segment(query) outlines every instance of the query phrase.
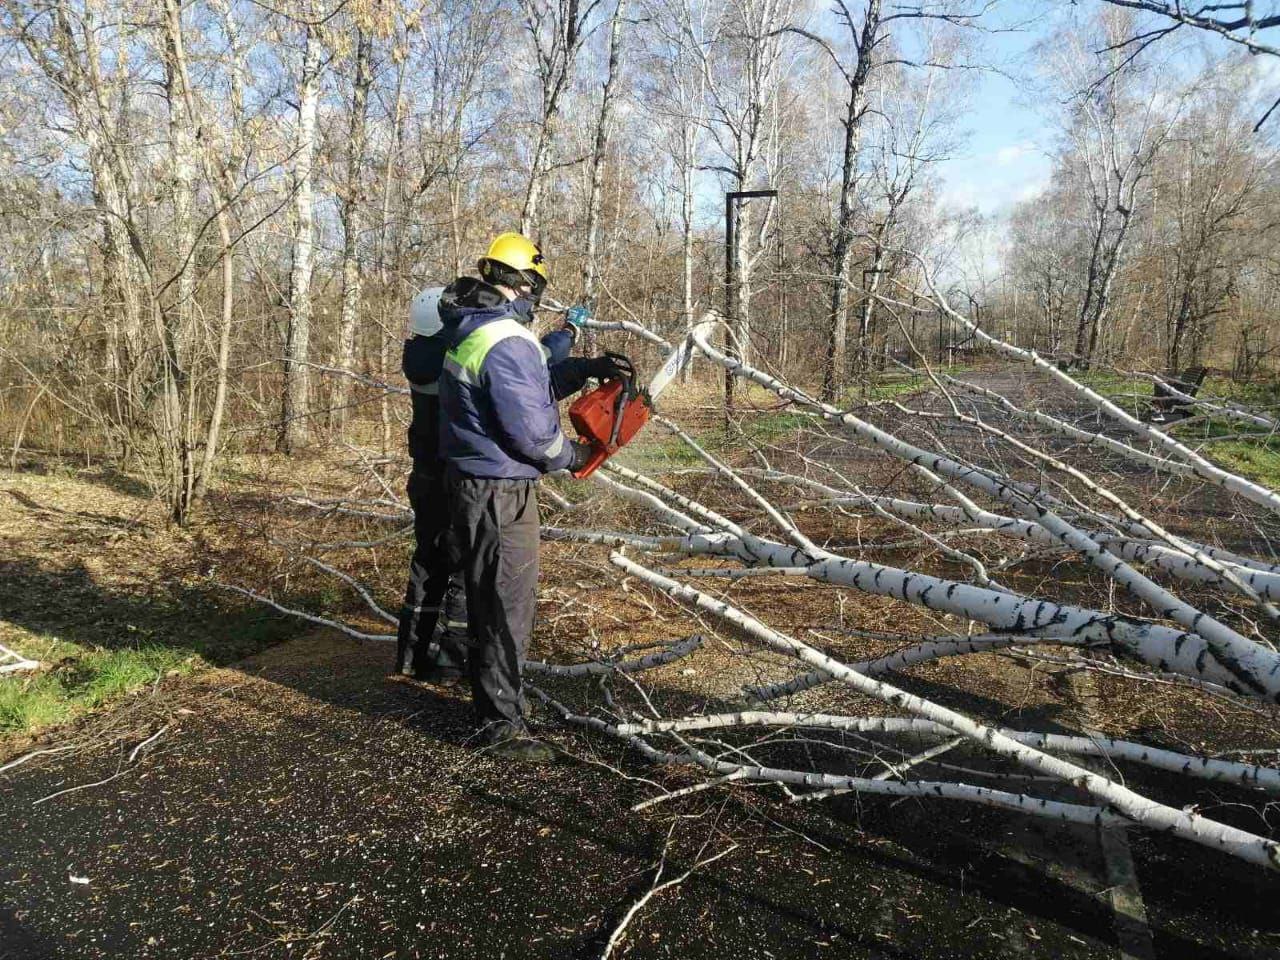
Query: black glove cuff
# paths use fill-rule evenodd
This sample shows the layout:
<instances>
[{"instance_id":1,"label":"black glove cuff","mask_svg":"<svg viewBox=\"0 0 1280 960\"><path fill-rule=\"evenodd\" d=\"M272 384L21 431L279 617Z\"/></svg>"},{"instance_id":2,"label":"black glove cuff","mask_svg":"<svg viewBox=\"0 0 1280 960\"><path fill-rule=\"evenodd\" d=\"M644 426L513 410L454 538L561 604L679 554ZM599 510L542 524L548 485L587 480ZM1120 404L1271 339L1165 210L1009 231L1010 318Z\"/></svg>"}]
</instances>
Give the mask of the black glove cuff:
<instances>
[{"instance_id":1,"label":"black glove cuff","mask_svg":"<svg viewBox=\"0 0 1280 960\"><path fill-rule=\"evenodd\" d=\"M570 472L576 472L585 467L592 455L593 449L590 445L579 441L573 441L571 444L571 459L568 468Z\"/></svg>"}]
</instances>

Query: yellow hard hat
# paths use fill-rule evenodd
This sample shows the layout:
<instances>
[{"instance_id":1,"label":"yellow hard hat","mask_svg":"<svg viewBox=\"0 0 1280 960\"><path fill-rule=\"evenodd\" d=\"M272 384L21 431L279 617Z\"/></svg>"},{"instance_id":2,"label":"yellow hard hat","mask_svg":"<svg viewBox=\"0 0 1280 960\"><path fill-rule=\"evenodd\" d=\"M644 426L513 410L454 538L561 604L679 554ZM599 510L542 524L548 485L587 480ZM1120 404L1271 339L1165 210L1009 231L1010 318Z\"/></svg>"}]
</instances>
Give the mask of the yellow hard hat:
<instances>
[{"instance_id":1,"label":"yellow hard hat","mask_svg":"<svg viewBox=\"0 0 1280 960\"><path fill-rule=\"evenodd\" d=\"M478 266L483 278L496 282L504 282L502 266L518 274L523 281L532 287L535 297L541 294L549 278L541 250L534 242L517 232L505 232L494 238Z\"/></svg>"}]
</instances>

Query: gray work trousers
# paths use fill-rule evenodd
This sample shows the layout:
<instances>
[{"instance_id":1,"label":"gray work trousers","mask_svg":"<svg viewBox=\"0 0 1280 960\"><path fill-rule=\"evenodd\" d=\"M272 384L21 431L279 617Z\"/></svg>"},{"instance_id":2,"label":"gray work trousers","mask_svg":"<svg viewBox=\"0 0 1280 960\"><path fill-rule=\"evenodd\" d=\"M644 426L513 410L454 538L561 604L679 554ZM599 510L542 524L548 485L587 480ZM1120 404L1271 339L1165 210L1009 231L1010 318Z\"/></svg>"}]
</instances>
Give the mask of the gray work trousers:
<instances>
[{"instance_id":1,"label":"gray work trousers","mask_svg":"<svg viewBox=\"0 0 1280 960\"><path fill-rule=\"evenodd\" d=\"M468 618L467 665L478 726L486 740L497 740L526 730L521 676L535 618L538 571L539 523L535 481L471 478L450 468L447 479L452 520L451 547L456 550L465 583Z\"/></svg>"}]
</instances>

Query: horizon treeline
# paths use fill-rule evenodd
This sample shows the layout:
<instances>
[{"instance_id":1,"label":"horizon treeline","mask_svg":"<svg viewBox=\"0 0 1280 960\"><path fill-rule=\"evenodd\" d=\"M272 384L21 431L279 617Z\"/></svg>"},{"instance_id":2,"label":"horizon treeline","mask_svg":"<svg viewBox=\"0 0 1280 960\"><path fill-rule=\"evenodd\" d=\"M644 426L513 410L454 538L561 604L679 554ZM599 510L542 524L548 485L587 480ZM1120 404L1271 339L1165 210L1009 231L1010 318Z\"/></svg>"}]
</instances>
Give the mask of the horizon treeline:
<instances>
[{"instance_id":1,"label":"horizon treeline","mask_svg":"<svg viewBox=\"0 0 1280 960\"><path fill-rule=\"evenodd\" d=\"M965 346L928 302L932 288L998 334L1054 355L1173 371L1208 363L1249 377L1276 369L1280 188L1273 135L1252 130L1267 96L1259 60L1167 44L1134 51L1141 18L1101 3L1072 11L1019 68L1041 110L1053 174L1045 189L994 217L949 202L941 164L966 150L982 71L1012 68L999 62L999 7L936 0L904 9L875 0L830 5L792 0L456 0L257 3L238 0L0 0L0 388L0 433L16 452L23 442L115 459L144 471L181 522L205 492L222 450L274 446L286 453L373 422L384 446L398 441L400 406L361 380L395 381L407 302L418 289L468 271L492 234L518 228L544 246L556 301L590 303L602 319L632 320L674 338L708 307L727 311L733 349L835 399L892 362ZM726 290L725 191L778 190L778 196L741 201Z\"/></svg>"}]
</instances>

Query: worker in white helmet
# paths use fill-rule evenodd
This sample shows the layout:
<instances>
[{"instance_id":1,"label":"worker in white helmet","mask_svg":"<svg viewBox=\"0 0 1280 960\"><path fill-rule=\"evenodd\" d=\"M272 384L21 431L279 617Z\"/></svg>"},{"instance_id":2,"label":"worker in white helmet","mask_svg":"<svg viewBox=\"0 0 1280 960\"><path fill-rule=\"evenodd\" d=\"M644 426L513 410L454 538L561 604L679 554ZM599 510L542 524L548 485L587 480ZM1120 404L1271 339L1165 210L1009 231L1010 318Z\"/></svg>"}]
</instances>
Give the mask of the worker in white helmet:
<instances>
[{"instance_id":1,"label":"worker in white helmet","mask_svg":"<svg viewBox=\"0 0 1280 960\"><path fill-rule=\"evenodd\" d=\"M447 347L438 308L443 287L428 287L411 300L401 366L411 388L412 416L407 438L413 467L408 482L408 495L414 518L416 545L399 622L395 678L406 677L430 683L452 683L464 677L467 630L466 604L462 576L452 571L446 539L450 519L445 505L444 464L438 453L439 420L438 381Z\"/></svg>"},{"instance_id":2,"label":"worker in white helmet","mask_svg":"<svg viewBox=\"0 0 1280 960\"><path fill-rule=\"evenodd\" d=\"M445 330L438 307L445 288L432 286L421 291L411 300L401 366L411 388L412 418L407 438L413 465L407 490L414 517L416 545L399 622L396 667L391 679L450 685L466 679L468 623L464 581L447 541L451 520L445 480L445 462L439 451L439 378L455 331ZM589 372L579 358L569 358L581 321L575 316L540 340L549 366L562 370L577 386Z\"/></svg>"}]
</instances>

